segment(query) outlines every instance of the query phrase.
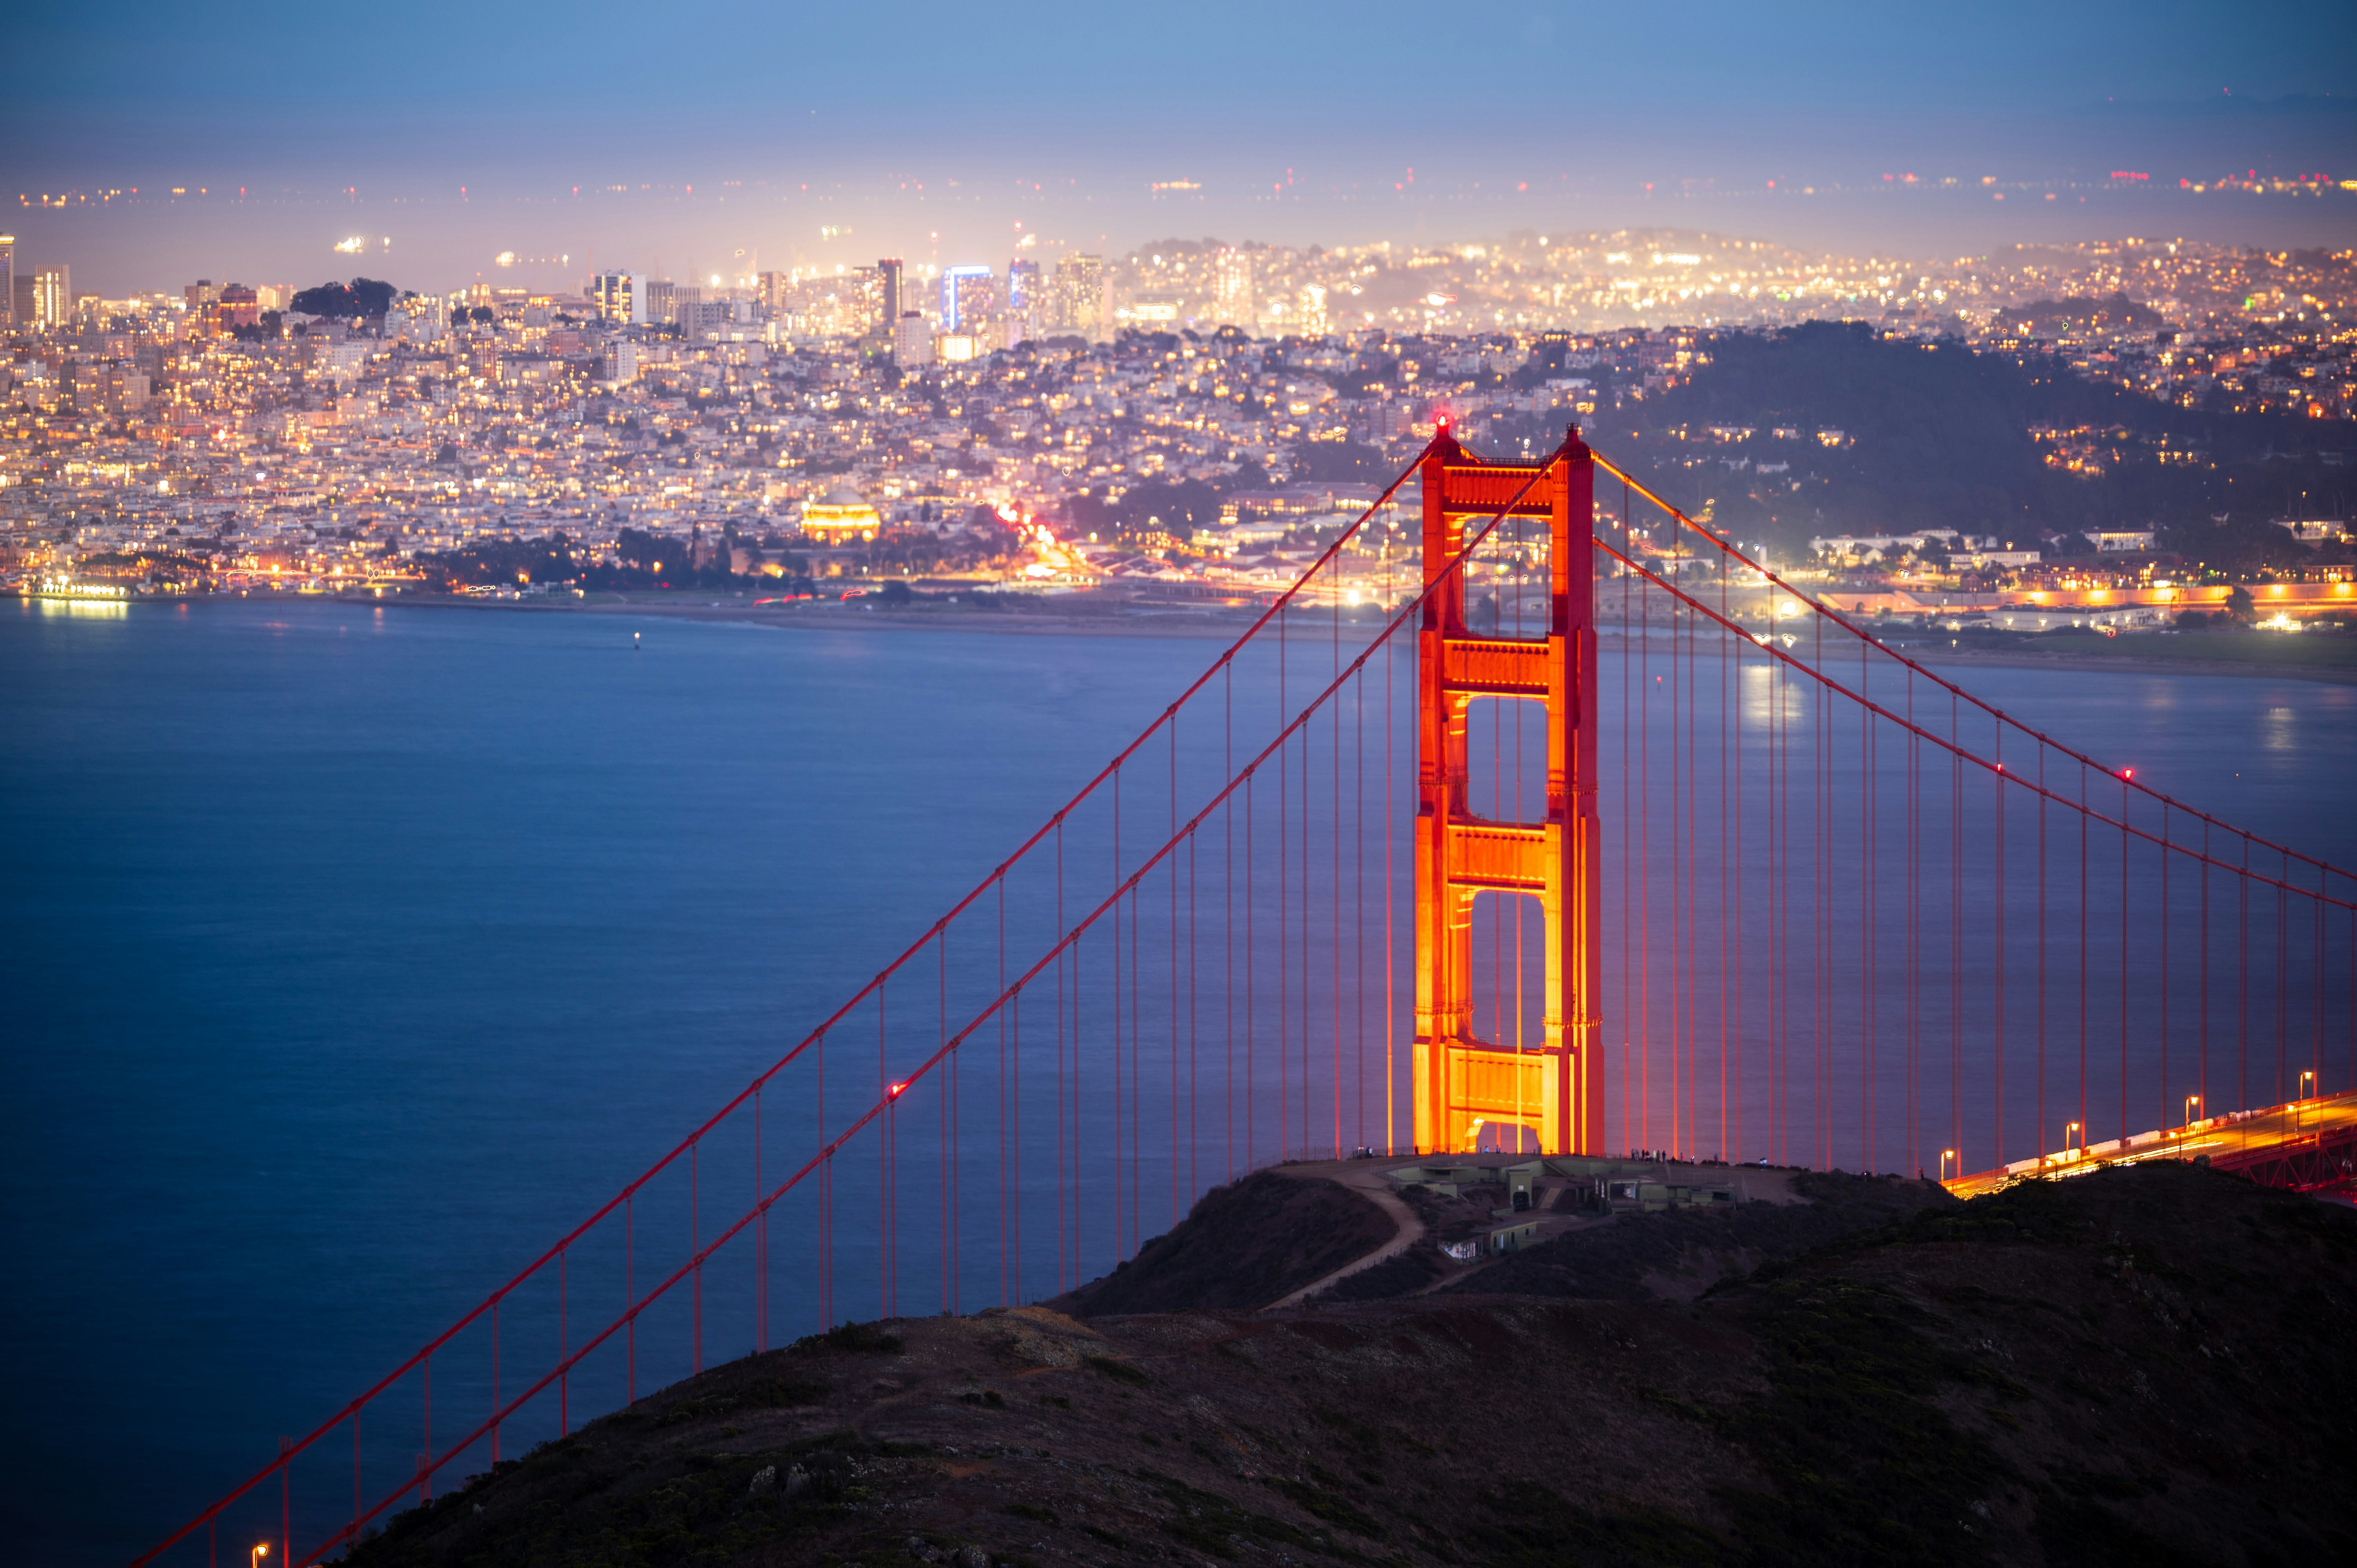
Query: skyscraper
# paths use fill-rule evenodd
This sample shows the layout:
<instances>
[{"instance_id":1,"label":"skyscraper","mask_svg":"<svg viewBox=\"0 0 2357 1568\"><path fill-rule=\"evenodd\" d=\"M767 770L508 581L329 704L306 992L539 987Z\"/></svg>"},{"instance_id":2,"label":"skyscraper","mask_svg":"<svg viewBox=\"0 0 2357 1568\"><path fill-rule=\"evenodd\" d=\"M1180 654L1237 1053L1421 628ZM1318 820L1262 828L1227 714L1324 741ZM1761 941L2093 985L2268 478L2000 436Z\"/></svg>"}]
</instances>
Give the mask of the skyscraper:
<instances>
[{"instance_id":1,"label":"skyscraper","mask_svg":"<svg viewBox=\"0 0 2357 1568\"><path fill-rule=\"evenodd\" d=\"M1064 256L1057 265L1051 291L1050 327L1059 334L1078 336L1091 343L1102 341L1105 335L1105 279L1102 256L1082 254Z\"/></svg>"},{"instance_id":2,"label":"skyscraper","mask_svg":"<svg viewBox=\"0 0 2357 1568\"><path fill-rule=\"evenodd\" d=\"M930 367L934 361L933 338L930 326L920 312L908 311L896 321L893 346L895 362L903 370L915 370Z\"/></svg>"},{"instance_id":3,"label":"skyscraper","mask_svg":"<svg viewBox=\"0 0 2357 1568\"><path fill-rule=\"evenodd\" d=\"M593 301L601 318L612 325L637 325L645 323L644 301L635 275L625 271L597 274L593 281Z\"/></svg>"},{"instance_id":4,"label":"skyscraper","mask_svg":"<svg viewBox=\"0 0 2357 1568\"><path fill-rule=\"evenodd\" d=\"M16 314L16 277L15 238L10 235L0 235L0 324L12 328L18 322Z\"/></svg>"},{"instance_id":5,"label":"skyscraper","mask_svg":"<svg viewBox=\"0 0 2357 1568\"><path fill-rule=\"evenodd\" d=\"M895 328L906 310L903 293L903 260L896 257L880 259L877 264L882 282L882 319L888 328Z\"/></svg>"},{"instance_id":6,"label":"skyscraper","mask_svg":"<svg viewBox=\"0 0 2357 1568\"><path fill-rule=\"evenodd\" d=\"M947 268L942 273L942 317L945 332L978 337L987 332L989 322L998 315L995 276L989 267L970 265Z\"/></svg>"},{"instance_id":7,"label":"skyscraper","mask_svg":"<svg viewBox=\"0 0 2357 1568\"><path fill-rule=\"evenodd\" d=\"M46 330L61 330L69 325L73 308L73 296L69 265L59 265L38 269L33 277L33 324Z\"/></svg>"},{"instance_id":8,"label":"skyscraper","mask_svg":"<svg viewBox=\"0 0 2357 1568\"><path fill-rule=\"evenodd\" d=\"M879 333L888 339L899 317L889 309L889 303L899 293L899 262L887 260L874 265L854 268L850 274L856 303L856 319L848 335L866 338Z\"/></svg>"},{"instance_id":9,"label":"skyscraper","mask_svg":"<svg viewBox=\"0 0 2357 1568\"><path fill-rule=\"evenodd\" d=\"M1215 255L1213 263L1213 289L1212 314L1215 323L1251 328L1256 318L1253 285L1253 258L1249 252L1232 247L1222 247Z\"/></svg>"},{"instance_id":10,"label":"skyscraper","mask_svg":"<svg viewBox=\"0 0 2357 1568\"><path fill-rule=\"evenodd\" d=\"M1323 338L1329 330L1327 304L1328 291L1323 285L1310 284L1302 286L1299 293L1298 333L1304 337Z\"/></svg>"},{"instance_id":11,"label":"skyscraper","mask_svg":"<svg viewBox=\"0 0 2357 1568\"><path fill-rule=\"evenodd\" d=\"M1038 262L1019 259L1010 263L1007 283L1006 344L1011 349L1025 340L1041 338L1047 316L1043 273Z\"/></svg>"}]
</instances>

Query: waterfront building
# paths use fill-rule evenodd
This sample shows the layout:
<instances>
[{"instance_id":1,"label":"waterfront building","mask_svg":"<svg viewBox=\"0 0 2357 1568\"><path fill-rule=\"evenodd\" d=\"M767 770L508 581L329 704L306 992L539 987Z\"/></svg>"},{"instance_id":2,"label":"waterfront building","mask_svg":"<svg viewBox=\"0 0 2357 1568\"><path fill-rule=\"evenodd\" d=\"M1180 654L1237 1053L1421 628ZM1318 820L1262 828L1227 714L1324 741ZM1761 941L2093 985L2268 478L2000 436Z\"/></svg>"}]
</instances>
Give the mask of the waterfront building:
<instances>
[{"instance_id":1,"label":"waterfront building","mask_svg":"<svg viewBox=\"0 0 2357 1568\"><path fill-rule=\"evenodd\" d=\"M834 489L819 499L803 502L800 526L806 536L831 545L854 540L873 541L881 531L881 518L876 508L852 489Z\"/></svg>"}]
</instances>

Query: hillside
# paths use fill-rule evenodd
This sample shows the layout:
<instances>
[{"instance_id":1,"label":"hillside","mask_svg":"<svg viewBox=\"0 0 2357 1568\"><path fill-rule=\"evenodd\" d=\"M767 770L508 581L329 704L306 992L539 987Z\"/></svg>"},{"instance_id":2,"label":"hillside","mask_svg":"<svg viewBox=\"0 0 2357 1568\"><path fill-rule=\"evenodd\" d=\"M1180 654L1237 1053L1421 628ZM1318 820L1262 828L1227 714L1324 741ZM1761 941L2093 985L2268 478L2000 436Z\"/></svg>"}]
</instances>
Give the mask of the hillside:
<instances>
[{"instance_id":1,"label":"hillside","mask_svg":"<svg viewBox=\"0 0 2357 1568\"><path fill-rule=\"evenodd\" d=\"M2344 460L2357 443L2343 423L2179 407L2048 364L1975 352L1960 344L1884 340L1864 327L1821 323L1774 332L1717 334L1691 381L1597 424L1598 446L1628 459L1674 504L1793 558L1812 535L1949 528L2033 546L2041 533L2078 532L2105 526L2162 527L2167 548L2239 570L2314 557L2266 521L2302 510L2329 515L2351 498ZM2067 449L2093 462L2094 477L2049 462ZM1753 431L1739 442L1719 441L1713 429ZM1816 432L1840 431L1845 445L1827 446Z\"/></svg>"},{"instance_id":2,"label":"hillside","mask_svg":"<svg viewBox=\"0 0 2357 1568\"><path fill-rule=\"evenodd\" d=\"M1208 1311L1078 1320L1038 1307L847 1329L680 1383L396 1521L350 1559L370 1568L436 1564L1174 1563L1744 1564L2252 1563L2346 1560L2357 1552L2357 1498L2343 1457L2357 1447L2350 1342L2357 1300L2357 1212L2173 1164L2111 1171L1918 1212L1681 1302L1453 1294L1272 1314Z\"/></svg>"},{"instance_id":3,"label":"hillside","mask_svg":"<svg viewBox=\"0 0 2357 1568\"><path fill-rule=\"evenodd\" d=\"M1395 1234L1394 1222L1372 1202L1331 1182L1262 1171L1209 1191L1173 1230L1146 1241L1135 1257L1111 1273L1047 1305L1080 1316L1182 1309L1254 1309L1268 1305L1380 1246Z\"/></svg>"}]
</instances>

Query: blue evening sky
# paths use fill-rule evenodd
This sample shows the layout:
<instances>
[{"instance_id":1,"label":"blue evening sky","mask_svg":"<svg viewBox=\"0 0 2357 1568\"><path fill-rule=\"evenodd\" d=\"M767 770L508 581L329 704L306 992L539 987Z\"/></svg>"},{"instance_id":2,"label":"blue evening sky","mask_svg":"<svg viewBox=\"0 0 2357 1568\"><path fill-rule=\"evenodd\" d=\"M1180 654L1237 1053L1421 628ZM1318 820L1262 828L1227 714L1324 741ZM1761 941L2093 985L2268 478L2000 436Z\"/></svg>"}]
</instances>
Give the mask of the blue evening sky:
<instances>
[{"instance_id":1,"label":"blue evening sky","mask_svg":"<svg viewBox=\"0 0 2357 1568\"><path fill-rule=\"evenodd\" d=\"M1024 224L1050 242L1120 248L1168 232L1310 243L1637 225L1711 229L1803 244L1921 252L2085 232L2174 232L2304 244L2357 238L2357 198L2242 207L2176 199L2177 181L2250 169L2357 176L2357 7L2319 0L1945 5L1743 3L1282 5L1217 0L1183 5L743 4L351 6L231 12L145 1L28 8L10 21L10 92L0 105L0 163L29 256L69 260L99 288L161 287L181 270L298 276L341 266L332 243L362 232L434 287L462 281L500 251L669 269L852 260L887 248L928 260L996 260ZM2060 183L2062 198L2010 204L1925 190L1881 200L1880 175ZM136 188L102 215L40 208L40 195ZM2132 199L2083 187L2119 167L2154 176Z\"/></svg>"}]
</instances>

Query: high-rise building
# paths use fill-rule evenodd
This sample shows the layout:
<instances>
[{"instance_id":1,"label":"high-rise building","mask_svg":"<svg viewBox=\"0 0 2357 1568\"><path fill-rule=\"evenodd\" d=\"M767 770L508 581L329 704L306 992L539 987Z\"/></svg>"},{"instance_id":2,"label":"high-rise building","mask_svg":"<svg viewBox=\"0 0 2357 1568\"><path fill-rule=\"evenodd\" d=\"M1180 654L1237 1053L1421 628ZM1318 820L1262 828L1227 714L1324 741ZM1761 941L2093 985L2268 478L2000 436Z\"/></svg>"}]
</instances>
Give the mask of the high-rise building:
<instances>
[{"instance_id":1,"label":"high-rise building","mask_svg":"<svg viewBox=\"0 0 2357 1568\"><path fill-rule=\"evenodd\" d=\"M0 234L0 324L12 328L19 323L16 312L16 274L14 236Z\"/></svg>"},{"instance_id":2,"label":"high-rise building","mask_svg":"<svg viewBox=\"0 0 2357 1568\"><path fill-rule=\"evenodd\" d=\"M683 337L690 341L699 341L707 334L732 322L732 303L726 300L704 300L700 298L682 298L676 307L676 317Z\"/></svg>"},{"instance_id":3,"label":"high-rise building","mask_svg":"<svg viewBox=\"0 0 2357 1568\"><path fill-rule=\"evenodd\" d=\"M901 370L915 370L930 367L934 361L934 342L931 328L921 313L913 310L903 313L895 323L893 349L895 361Z\"/></svg>"},{"instance_id":4,"label":"high-rise building","mask_svg":"<svg viewBox=\"0 0 2357 1568\"><path fill-rule=\"evenodd\" d=\"M221 289L213 306L216 331L224 334L257 324L260 311L257 291L241 285L232 284Z\"/></svg>"},{"instance_id":5,"label":"high-rise building","mask_svg":"<svg viewBox=\"0 0 2357 1568\"><path fill-rule=\"evenodd\" d=\"M597 275L592 281L592 300L601 319L617 326L641 325L646 319L642 293L636 275L626 272L613 272Z\"/></svg>"},{"instance_id":6,"label":"high-rise building","mask_svg":"<svg viewBox=\"0 0 2357 1568\"><path fill-rule=\"evenodd\" d=\"M1049 328L1055 334L1078 336L1091 343L1102 341L1106 335L1105 279L1103 259L1099 255L1067 255L1058 263L1049 294Z\"/></svg>"},{"instance_id":7,"label":"high-rise building","mask_svg":"<svg viewBox=\"0 0 2357 1568\"><path fill-rule=\"evenodd\" d=\"M1327 302L1328 291L1323 285L1310 284L1303 285L1299 292L1299 304L1297 330L1302 337L1323 338L1329 330Z\"/></svg>"},{"instance_id":8,"label":"high-rise building","mask_svg":"<svg viewBox=\"0 0 2357 1568\"><path fill-rule=\"evenodd\" d=\"M676 318L676 308L682 286L667 279L640 279L640 288L644 296L640 319L648 324L667 324Z\"/></svg>"},{"instance_id":9,"label":"high-rise building","mask_svg":"<svg viewBox=\"0 0 2357 1568\"><path fill-rule=\"evenodd\" d=\"M1036 261L1018 259L1010 263L1007 279L1006 318L1005 338L1008 348L1042 336L1047 316L1043 272Z\"/></svg>"},{"instance_id":10,"label":"high-rise building","mask_svg":"<svg viewBox=\"0 0 2357 1568\"><path fill-rule=\"evenodd\" d=\"M968 265L947 268L942 273L942 315L944 333L979 337L998 315L996 276L987 266Z\"/></svg>"},{"instance_id":11,"label":"high-rise building","mask_svg":"<svg viewBox=\"0 0 2357 1568\"><path fill-rule=\"evenodd\" d=\"M847 335L865 338L873 334L889 335L899 317L888 306L898 291L899 280L897 263L880 262L874 266L853 268L850 274L854 318L848 325Z\"/></svg>"},{"instance_id":12,"label":"high-rise building","mask_svg":"<svg viewBox=\"0 0 2357 1568\"><path fill-rule=\"evenodd\" d=\"M1213 257L1212 319L1218 324L1251 328L1256 319L1253 285L1253 258L1250 252L1232 247L1222 247Z\"/></svg>"},{"instance_id":13,"label":"high-rise building","mask_svg":"<svg viewBox=\"0 0 2357 1568\"><path fill-rule=\"evenodd\" d=\"M882 321L893 329L907 309L903 290L903 260L896 257L880 259L877 264L882 285Z\"/></svg>"},{"instance_id":14,"label":"high-rise building","mask_svg":"<svg viewBox=\"0 0 2357 1568\"><path fill-rule=\"evenodd\" d=\"M69 265L61 264L37 270L33 279L33 325L47 330L62 330L70 324L74 306Z\"/></svg>"}]
</instances>

